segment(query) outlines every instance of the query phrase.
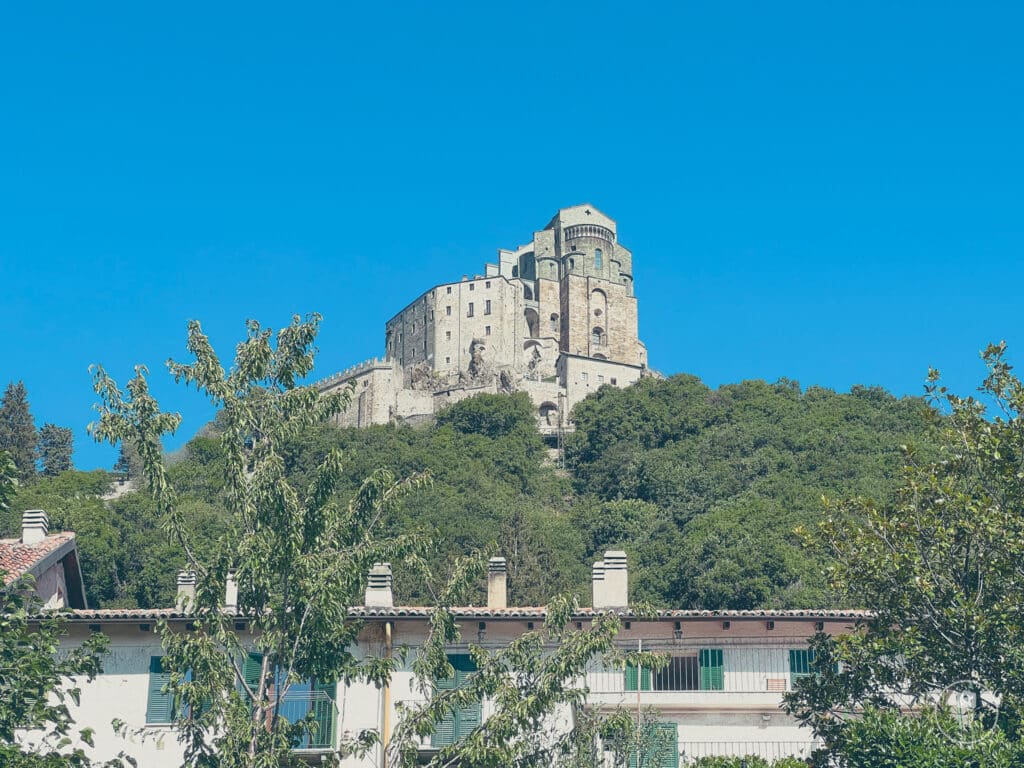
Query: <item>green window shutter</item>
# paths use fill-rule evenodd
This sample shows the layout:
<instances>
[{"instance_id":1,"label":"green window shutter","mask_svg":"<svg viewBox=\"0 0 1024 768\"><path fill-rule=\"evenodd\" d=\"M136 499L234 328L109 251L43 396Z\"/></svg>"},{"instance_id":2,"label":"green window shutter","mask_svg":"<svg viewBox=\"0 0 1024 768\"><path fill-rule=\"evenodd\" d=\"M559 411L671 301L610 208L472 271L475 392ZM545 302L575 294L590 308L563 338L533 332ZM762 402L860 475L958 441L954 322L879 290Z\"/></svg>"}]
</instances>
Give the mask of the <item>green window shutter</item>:
<instances>
[{"instance_id":1,"label":"green window shutter","mask_svg":"<svg viewBox=\"0 0 1024 768\"><path fill-rule=\"evenodd\" d=\"M652 674L650 668L638 668L638 666L633 664L627 664L625 672L625 691L637 691L639 686L639 690L646 691L651 691Z\"/></svg>"},{"instance_id":2,"label":"green window shutter","mask_svg":"<svg viewBox=\"0 0 1024 768\"><path fill-rule=\"evenodd\" d=\"M262 667L263 658L261 654L253 652L249 652L246 656L243 662L242 669L242 676L248 686L255 692L259 684Z\"/></svg>"},{"instance_id":3,"label":"green window shutter","mask_svg":"<svg viewBox=\"0 0 1024 768\"><path fill-rule=\"evenodd\" d=\"M724 690L724 674L723 653L722 649L700 649L699 654L700 690Z\"/></svg>"},{"instance_id":4,"label":"green window shutter","mask_svg":"<svg viewBox=\"0 0 1024 768\"><path fill-rule=\"evenodd\" d=\"M150 660L146 720L146 724L162 724L171 723L174 718L174 708L173 695L166 688L170 681L170 673L164 671L161 656L151 656Z\"/></svg>"},{"instance_id":5,"label":"green window shutter","mask_svg":"<svg viewBox=\"0 0 1024 768\"><path fill-rule=\"evenodd\" d=\"M472 704L458 709L455 711L455 740L457 741L466 737L477 727L481 724L482 716L482 705L479 701Z\"/></svg>"},{"instance_id":6,"label":"green window shutter","mask_svg":"<svg viewBox=\"0 0 1024 768\"><path fill-rule=\"evenodd\" d=\"M481 703L477 702L466 707L462 707L447 715L436 725L431 740L432 746L439 747L450 745L462 738L480 724L482 716ZM439 690L449 690L462 687L470 675L476 668L470 656L466 654L449 655L448 660L454 669L454 675L449 678L435 680L435 687Z\"/></svg>"},{"instance_id":7,"label":"green window shutter","mask_svg":"<svg viewBox=\"0 0 1024 768\"><path fill-rule=\"evenodd\" d=\"M813 666L815 658L815 651L808 649L792 649L789 651L790 669L790 676L791 688L795 686L797 680L803 677L806 677L813 673Z\"/></svg>"},{"instance_id":8,"label":"green window shutter","mask_svg":"<svg viewBox=\"0 0 1024 768\"><path fill-rule=\"evenodd\" d=\"M649 722L645 724L641 744L633 748L628 758L628 768L679 768L678 726L674 723ZM640 747L643 748L644 756L641 767L638 757Z\"/></svg>"}]
</instances>

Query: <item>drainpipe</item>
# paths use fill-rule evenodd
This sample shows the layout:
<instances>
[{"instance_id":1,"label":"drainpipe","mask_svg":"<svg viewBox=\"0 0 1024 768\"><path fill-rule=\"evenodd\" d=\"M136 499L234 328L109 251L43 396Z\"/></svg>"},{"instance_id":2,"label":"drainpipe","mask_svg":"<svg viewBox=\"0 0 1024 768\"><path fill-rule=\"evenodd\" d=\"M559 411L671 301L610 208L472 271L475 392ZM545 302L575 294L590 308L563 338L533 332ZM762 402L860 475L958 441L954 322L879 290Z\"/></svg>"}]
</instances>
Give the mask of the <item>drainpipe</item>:
<instances>
[{"instance_id":1,"label":"drainpipe","mask_svg":"<svg viewBox=\"0 0 1024 768\"><path fill-rule=\"evenodd\" d=\"M384 683L383 694L382 739L382 768L387 768L388 764L388 757L387 750L390 739L390 679ZM391 659L392 655L392 622L389 621L384 624L385 634L385 659Z\"/></svg>"}]
</instances>

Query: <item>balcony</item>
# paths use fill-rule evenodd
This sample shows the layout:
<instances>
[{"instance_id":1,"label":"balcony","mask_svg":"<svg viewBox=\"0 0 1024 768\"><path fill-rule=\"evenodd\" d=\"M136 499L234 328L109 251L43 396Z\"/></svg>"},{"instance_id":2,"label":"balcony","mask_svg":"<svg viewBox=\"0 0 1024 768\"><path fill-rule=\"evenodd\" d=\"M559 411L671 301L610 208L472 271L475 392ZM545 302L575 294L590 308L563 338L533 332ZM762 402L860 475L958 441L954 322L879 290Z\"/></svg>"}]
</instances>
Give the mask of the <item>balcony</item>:
<instances>
[{"instance_id":1,"label":"balcony","mask_svg":"<svg viewBox=\"0 0 1024 768\"><path fill-rule=\"evenodd\" d=\"M719 756L724 757L758 757L770 762L787 757L805 759L821 745L817 740L799 741L688 741L684 739L679 744L680 764L685 766L694 763L698 758Z\"/></svg>"},{"instance_id":2,"label":"balcony","mask_svg":"<svg viewBox=\"0 0 1024 768\"><path fill-rule=\"evenodd\" d=\"M335 748L336 706L331 696L324 690L302 691L289 690L281 703L280 715L292 723L302 720L312 712L315 726L312 732L306 734L293 748L298 752L316 752L331 751Z\"/></svg>"}]
</instances>

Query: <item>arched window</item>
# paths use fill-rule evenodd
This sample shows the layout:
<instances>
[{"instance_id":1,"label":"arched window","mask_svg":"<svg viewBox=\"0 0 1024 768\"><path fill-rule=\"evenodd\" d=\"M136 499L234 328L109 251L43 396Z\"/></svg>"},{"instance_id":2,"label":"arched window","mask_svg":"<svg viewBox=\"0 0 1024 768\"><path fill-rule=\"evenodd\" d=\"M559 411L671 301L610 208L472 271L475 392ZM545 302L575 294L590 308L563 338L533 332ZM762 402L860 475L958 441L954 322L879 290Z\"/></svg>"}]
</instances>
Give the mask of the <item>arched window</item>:
<instances>
[{"instance_id":1,"label":"arched window","mask_svg":"<svg viewBox=\"0 0 1024 768\"><path fill-rule=\"evenodd\" d=\"M535 309L527 308L524 313L527 325L528 337L535 338L539 336L539 316Z\"/></svg>"},{"instance_id":2,"label":"arched window","mask_svg":"<svg viewBox=\"0 0 1024 768\"><path fill-rule=\"evenodd\" d=\"M550 330L558 332L559 328L559 322L558 324L559 317L557 313L552 313L550 316Z\"/></svg>"},{"instance_id":3,"label":"arched window","mask_svg":"<svg viewBox=\"0 0 1024 768\"><path fill-rule=\"evenodd\" d=\"M524 298L528 300L533 300L533 293L530 287L524 284Z\"/></svg>"},{"instance_id":4,"label":"arched window","mask_svg":"<svg viewBox=\"0 0 1024 768\"><path fill-rule=\"evenodd\" d=\"M603 346L605 343L605 334L604 330L600 327L595 326L592 330L592 343L596 346Z\"/></svg>"},{"instance_id":5,"label":"arched window","mask_svg":"<svg viewBox=\"0 0 1024 768\"><path fill-rule=\"evenodd\" d=\"M601 270L602 268L603 258L602 249L595 249L595 253L594 260L595 270Z\"/></svg>"}]
</instances>

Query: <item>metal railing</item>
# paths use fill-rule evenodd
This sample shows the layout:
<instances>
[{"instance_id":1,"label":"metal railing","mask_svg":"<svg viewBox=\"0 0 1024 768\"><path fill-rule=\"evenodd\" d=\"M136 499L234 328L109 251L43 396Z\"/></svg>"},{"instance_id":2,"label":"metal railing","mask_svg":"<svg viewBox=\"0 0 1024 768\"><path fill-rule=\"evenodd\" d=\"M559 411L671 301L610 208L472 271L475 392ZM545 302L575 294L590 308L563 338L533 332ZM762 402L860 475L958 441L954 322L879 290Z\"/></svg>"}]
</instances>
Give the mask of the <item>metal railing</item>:
<instances>
[{"instance_id":1,"label":"metal railing","mask_svg":"<svg viewBox=\"0 0 1024 768\"><path fill-rule=\"evenodd\" d=\"M768 761L772 761L787 757L806 758L821 745L815 740L803 741L684 741L678 745L682 764L687 765L700 758L717 756L738 758L747 757L758 757Z\"/></svg>"},{"instance_id":2,"label":"metal railing","mask_svg":"<svg viewBox=\"0 0 1024 768\"><path fill-rule=\"evenodd\" d=\"M280 715L290 722L295 723L304 719L312 711L314 723L314 728L300 739L293 749L329 749L334 747L334 739L336 720L336 704L325 691L303 691L286 694L280 705Z\"/></svg>"},{"instance_id":3,"label":"metal railing","mask_svg":"<svg viewBox=\"0 0 1024 768\"><path fill-rule=\"evenodd\" d=\"M712 693L731 692L754 693L783 693L791 689L788 647L725 647L722 651L722 666L702 665L701 648L657 650L671 654L668 664L660 670L595 667L588 671L585 682L591 693L600 694L628 693L638 691L656 693L698 691Z\"/></svg>"}]
</instances>

